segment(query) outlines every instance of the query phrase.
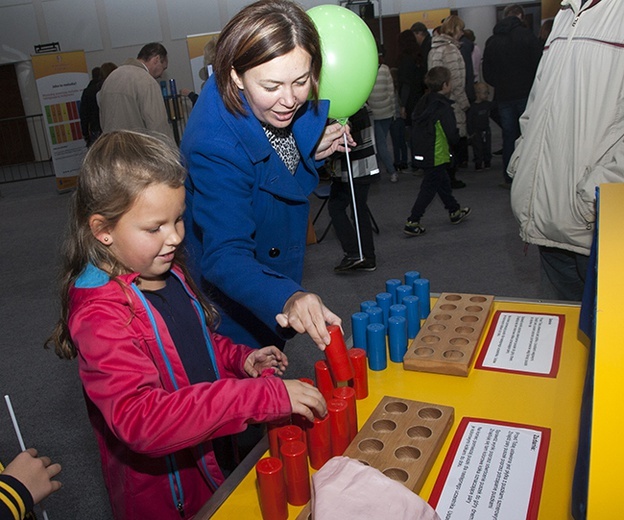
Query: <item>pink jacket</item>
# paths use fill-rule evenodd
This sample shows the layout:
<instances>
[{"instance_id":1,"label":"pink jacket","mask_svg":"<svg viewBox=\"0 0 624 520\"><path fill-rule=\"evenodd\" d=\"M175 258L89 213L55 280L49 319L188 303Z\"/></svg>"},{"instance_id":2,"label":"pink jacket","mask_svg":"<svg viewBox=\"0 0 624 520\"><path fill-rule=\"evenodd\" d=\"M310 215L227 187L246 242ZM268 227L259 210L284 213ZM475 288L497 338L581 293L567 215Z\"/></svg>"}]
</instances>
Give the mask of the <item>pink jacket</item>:
<instances>
[{"instance_id":1,"label":"pink jacket","mask_svg":"<svg viewBox=\"0 0 624 520\"><path fill-rule=\"evenodd\" d=\"M223 480L209 439L243 431L248 423L274 420L291 414L290 401L282 380L276 377L251 379L244 371L243 364L251 349L209 331L201 314L208 349L216 367L218 381L211 383L190 384L174 344L162 318L145 299L134 283L138 273L119 277L119 282L111 281L106 273L89 264L70 291L69 327L72 339L78 350L79 370L85 393L89 417L97 437L105 480L115 518L121 520L154 518L179 520L192 518ZM200 306L180 272L174 269L173 273L180 278L196 308Z\"/></svg>"}]
</instances>

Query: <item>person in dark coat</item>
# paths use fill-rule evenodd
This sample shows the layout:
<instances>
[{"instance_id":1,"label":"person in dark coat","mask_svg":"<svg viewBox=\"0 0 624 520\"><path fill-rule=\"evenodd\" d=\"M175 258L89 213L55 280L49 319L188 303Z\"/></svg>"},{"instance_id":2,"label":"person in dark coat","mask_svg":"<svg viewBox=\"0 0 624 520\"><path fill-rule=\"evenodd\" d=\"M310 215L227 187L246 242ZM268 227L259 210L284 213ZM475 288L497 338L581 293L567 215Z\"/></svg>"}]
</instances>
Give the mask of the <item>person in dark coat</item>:
<instances>
[{"instance_id":1,"label":"person in dark coat","mask_svg":"<svg viewBox=\"0 0 624 520\"><path fill-rule=\"evenodd\" d=\"M487 40L483 56L483 73L485 81L495 88L495 96L503 139L503 166L504 186L510 187L511 179L507 173L507 167L517 139L520 135L519 119L525 108L542 52L542 47L537 37L524 24L524 9L515 3L505 7L504 18L493 28L493 35Z\"/></svg>"}]
</instances>

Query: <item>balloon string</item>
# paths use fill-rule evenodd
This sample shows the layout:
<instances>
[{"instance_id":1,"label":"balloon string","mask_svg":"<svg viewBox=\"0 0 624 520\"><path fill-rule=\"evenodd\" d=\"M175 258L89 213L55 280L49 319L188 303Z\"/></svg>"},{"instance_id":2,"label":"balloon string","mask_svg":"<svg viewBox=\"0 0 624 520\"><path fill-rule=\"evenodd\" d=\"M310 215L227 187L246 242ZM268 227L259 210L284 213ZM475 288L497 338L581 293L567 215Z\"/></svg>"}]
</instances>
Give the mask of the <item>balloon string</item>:
<instances>
[{"instance_id":1,"label":"balloon string","mask_svg":"<svg viewBox=\"0 0 624 520\"><path fill-rule=\"evenodd\" d=\"M361 237L360 232L358 214L355 195L354 183L352 171L351 162L349 154L349 150L346 132L343 136L345 148L347 166L348 170L348 178L350 187L352 203L353 212L355 223L356 234L357 238L359 258L361 262L364 260L362 249Z\"/></svg>"}]
</instances>

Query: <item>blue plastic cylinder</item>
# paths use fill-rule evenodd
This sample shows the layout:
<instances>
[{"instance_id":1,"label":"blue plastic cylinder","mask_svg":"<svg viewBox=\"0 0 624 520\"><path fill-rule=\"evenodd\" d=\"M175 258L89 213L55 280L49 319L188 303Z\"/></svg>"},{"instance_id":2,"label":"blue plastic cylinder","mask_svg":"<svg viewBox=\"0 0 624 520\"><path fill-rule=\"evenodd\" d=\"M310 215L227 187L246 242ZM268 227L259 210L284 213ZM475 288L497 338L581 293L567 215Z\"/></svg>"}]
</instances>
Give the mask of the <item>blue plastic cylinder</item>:
<instances>
[{"instance_id":1,"label":"blue plastic cylinder","mask_svg":"<svg viewBox=\"0 0 624 520\"><path fill-rule=\"evenodd\" d=\"M352 314L351 319L352 329L353 347L362 349L366 351L367 347L366 328L369 323L369 314L365 312L359 312Z\"/></svg>"},{"instance_id":2,"label":"blue plastic cylinder","mask_svg":"<svg viewBox=\"0 0 624 520\"><path fill-rule=\"evenodd\" d=\"M368 325L367 330L367 339L369 368L378 372L387 368L387 360L386 339L385 328L382 323L373 323Z\"/></svg>"},{"instance_id":3,"label":"blue plastic cylinder","mask_svg":"<svg viewBox=\"0 0 624 520\"><path fill-rule=\"evenodd\" d=\"M414 279L415 280L420 278L420 272L416 271L409 271L404 274L405 285L413 286Z\"/></svg>"},{"instance_id":4,"label":"blue plastic cylinder","mask_svg":"<svg viewBox=\"0 0 624 520\"><path fill-rule=\"evenodd\" d=\"M414 295L403 297L403 304L406 308L407 320L407 335L409 339L414 339L420 330L419 298Z\"/></svg>"},{"instance_id":5,"label":"blue plastic cylinder","mask_svg":"<svg viewBox=\"0 0 624 520\"><path fill-rule=\"evenodd\" d=\"M377 306L366 308L366 312L369 316L369 324L378 323L383 325L383 312L381 308ZM384 328L385 330L385 325Z\"/></svg>"},{"instance_id":6,"label":"blue plastic cylinder","mask_svg":"<svg viewBox=\"0 0 624 520\"><path fill-rule=\"evenodd\" d=\"M396 287L400 286L402 284L401 280L397 279L390 279L386 281L386 292L392 294L393 298L393 304L397 303L396 294Z\"/></svg>"},{"instance_id":7,"label":"blue plastic cylinder","mask_svg":"<svg viewBox=\"0 0 624 520\"><path fill-rule=\"evenodd\" d=\"M429 280L420 278L414 281L415 294L419 297L419 303L420 315L421 319L426 319L430 312L430 287Z\"/></svg>"},{"instance_id":8,"label":"blue plastic cylinder","mask_svg":"<svg viewBox=\"0 0 624 520\"><path fill-rule=\"evenodd\" d=\"M387 292L383 292L376 295L377 306L381 308L383 312L383 322L385 327L387 328L387 322L389 315L390 307L393 303L393 295Z\"/></svg>"},{"instance_id":9,"label":"blue plastic cylinder","mask_svg":"<svg viewBox=\"0 0 624 520\"><path fill-rule=\"evenodd\" d=\"M398 363L402 362L407 349L407 334L406 319L402 316L391 316L388 321L388 340L390 356L391 361Z\"/></svg>"}]
</instances>

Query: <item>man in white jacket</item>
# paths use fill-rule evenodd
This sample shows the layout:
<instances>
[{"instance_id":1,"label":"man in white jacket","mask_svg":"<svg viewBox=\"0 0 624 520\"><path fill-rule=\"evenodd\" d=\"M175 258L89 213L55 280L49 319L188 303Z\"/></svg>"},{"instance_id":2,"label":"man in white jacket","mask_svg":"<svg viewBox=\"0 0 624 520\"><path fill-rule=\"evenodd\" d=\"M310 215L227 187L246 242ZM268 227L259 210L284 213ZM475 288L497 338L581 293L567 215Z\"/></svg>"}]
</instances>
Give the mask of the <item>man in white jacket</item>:
<instances>
[{"instance_id":1,"label":"man in white jacket","mask_svg":"<svg viewBox=\"0 0 624 520\"><path fill-rule=\"evenodd\" d=\"M526 242L540 246L543 298L563 300L581 300L596 218L596 189L601 183L624 182L624 24L624 3L620 0L565 0L555 20L553 30L546 44L526 109L520 120L522 133L510 162L508 173L514 179L511 191L512 209L520 225L520 235Z\"/></svg>"}]
</instances>

